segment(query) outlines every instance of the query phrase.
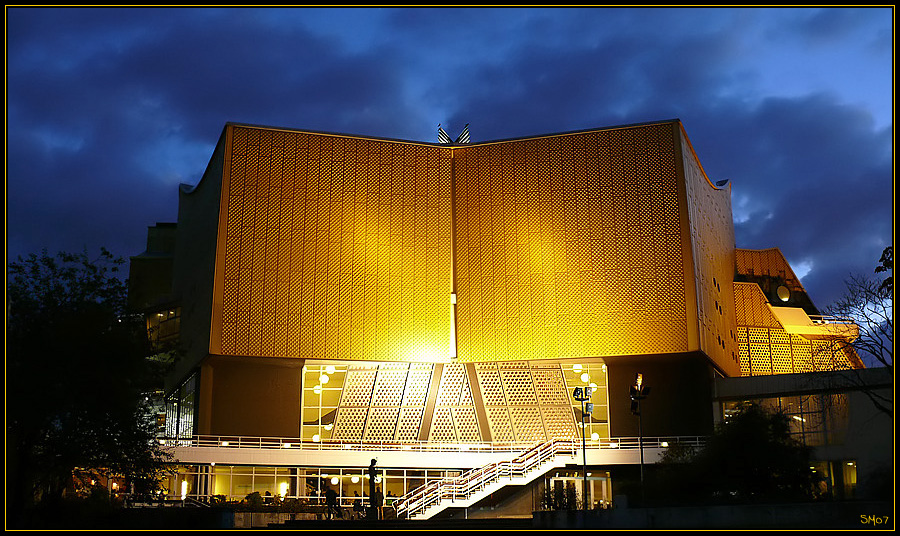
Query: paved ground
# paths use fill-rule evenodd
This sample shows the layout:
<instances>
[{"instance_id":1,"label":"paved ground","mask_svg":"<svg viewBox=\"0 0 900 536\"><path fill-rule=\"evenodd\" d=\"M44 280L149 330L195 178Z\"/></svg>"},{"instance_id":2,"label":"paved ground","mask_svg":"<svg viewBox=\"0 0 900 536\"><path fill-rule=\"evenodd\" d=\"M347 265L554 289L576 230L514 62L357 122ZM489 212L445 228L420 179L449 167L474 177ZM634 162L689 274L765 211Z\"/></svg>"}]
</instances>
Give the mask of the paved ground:
<instances>
[{"instance_id":1,"label":"paved ground","mask_svg":"<svg viewBox=\"0 0 900 536\"><path fill-rule=\"evenodd\" d=\"M447 530L470 531L511 530L526 530L534 528L532 518L517 519L475 519L453 518L451 519L438 519L417 521L403 520L383 520L376 523L353 520L299 520L270 525L271 529L294 530L323 529L361 531L370 530L410 531Z\"/></svg>"}]
</instances>

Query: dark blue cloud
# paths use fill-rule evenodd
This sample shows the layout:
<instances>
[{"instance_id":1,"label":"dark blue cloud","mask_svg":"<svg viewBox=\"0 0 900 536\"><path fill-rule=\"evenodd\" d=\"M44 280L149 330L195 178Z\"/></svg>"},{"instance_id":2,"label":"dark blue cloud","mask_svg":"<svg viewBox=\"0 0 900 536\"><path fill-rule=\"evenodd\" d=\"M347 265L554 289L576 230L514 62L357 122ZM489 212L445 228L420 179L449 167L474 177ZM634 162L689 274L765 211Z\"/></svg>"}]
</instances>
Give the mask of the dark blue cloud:
<instances>
[{"instance_id":1,"label":"dark blue cloud","mask_svg":"<svg viewBox=\"0 0 900 536\"><path fill-rule=\"evenodd\" d=\"M34 251L107 247L124 256L142 251L146 225L176 218L178 182L197 183L227 121L432 141L439 122L454 133L470 122L474 141L507 138L680 117L709 176L732 179L738 247L779 247L804 274L804 282L819 305L830 303L851 271L869 273L884 246L892 241L892 118L883 113L892 68L890 10L636 9L373 9L369 10L124 8L11 8L7 10L8 157L7 162L7 246L10 256ZM860 79L867 72L885 76Z\"/></svg>"}]
</instances>

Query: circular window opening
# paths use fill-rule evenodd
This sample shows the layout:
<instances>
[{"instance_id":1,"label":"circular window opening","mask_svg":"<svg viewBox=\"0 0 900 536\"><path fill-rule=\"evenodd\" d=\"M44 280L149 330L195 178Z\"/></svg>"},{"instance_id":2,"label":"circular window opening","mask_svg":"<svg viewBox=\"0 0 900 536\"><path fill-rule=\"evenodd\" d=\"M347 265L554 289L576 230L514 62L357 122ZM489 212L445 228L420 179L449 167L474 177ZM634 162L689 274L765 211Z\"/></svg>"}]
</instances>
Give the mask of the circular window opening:
<instances>
[{"instance_id":1,"label":"circular window opening","mask_svg":"<svg viewBox=\"0 0 900 536\"><path fill-rule=\"evenodd\" d=\"M790 292L788 288L782 285L776 289L776 293L778 297L781 301L786 302L790 299Z\"/></svg>"}]
</instances>

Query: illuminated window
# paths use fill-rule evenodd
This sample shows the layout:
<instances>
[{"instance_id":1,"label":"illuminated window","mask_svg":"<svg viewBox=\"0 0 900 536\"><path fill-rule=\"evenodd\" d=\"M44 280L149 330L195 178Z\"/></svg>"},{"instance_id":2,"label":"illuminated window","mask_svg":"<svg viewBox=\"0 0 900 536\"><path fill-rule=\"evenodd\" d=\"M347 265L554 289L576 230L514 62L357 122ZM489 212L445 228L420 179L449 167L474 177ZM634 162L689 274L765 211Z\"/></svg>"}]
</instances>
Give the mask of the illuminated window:
<instances>
[{"instance_id":1,"label":"illuminated window","mask_svg":"<svg viewBox=\"0 0 900 536\"><path fill-rule=\"evenodd\" d=\"M333 435L335 418L340 403L348 367L347 365L333 364L308 364L303 367L302 392L301 437L305 440L318 442L325 439L331 439Z\"/></svg>"}]
</instances>

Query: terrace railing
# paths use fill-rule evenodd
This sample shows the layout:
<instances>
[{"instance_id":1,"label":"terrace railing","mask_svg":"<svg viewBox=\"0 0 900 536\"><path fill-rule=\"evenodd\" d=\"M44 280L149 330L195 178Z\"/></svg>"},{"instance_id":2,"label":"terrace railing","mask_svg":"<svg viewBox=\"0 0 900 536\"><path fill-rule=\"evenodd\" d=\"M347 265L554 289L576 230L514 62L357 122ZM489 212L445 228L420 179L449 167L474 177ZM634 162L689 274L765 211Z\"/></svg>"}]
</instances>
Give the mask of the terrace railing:
<instances>
[{"instance_id":1,"label":"terrace railing","mask_svg":"<svg viewBox=\"0 0 900 536\"><path fill-rule=\"evenodd\" d=\"M582 441L573 439L554 439L533 446L508 461L495 462L482 467L472 469L457 477L445 479L428 483L406 494L394 503L398 517L428 517L454 503L469 503L478 494L494 488L503 481L523 483L539 476L560 463L568 463L577 462L578 453L582 450ZM643 438L621 438L597 442L593 440L587 448L598 449L628 449L639 448L642 442L644 448L666 448L672 441L697 447L702 444L702 438L697 437L689 438ZM557 458L565 458L562 462Z\"/></svg>"}]
</instances>

